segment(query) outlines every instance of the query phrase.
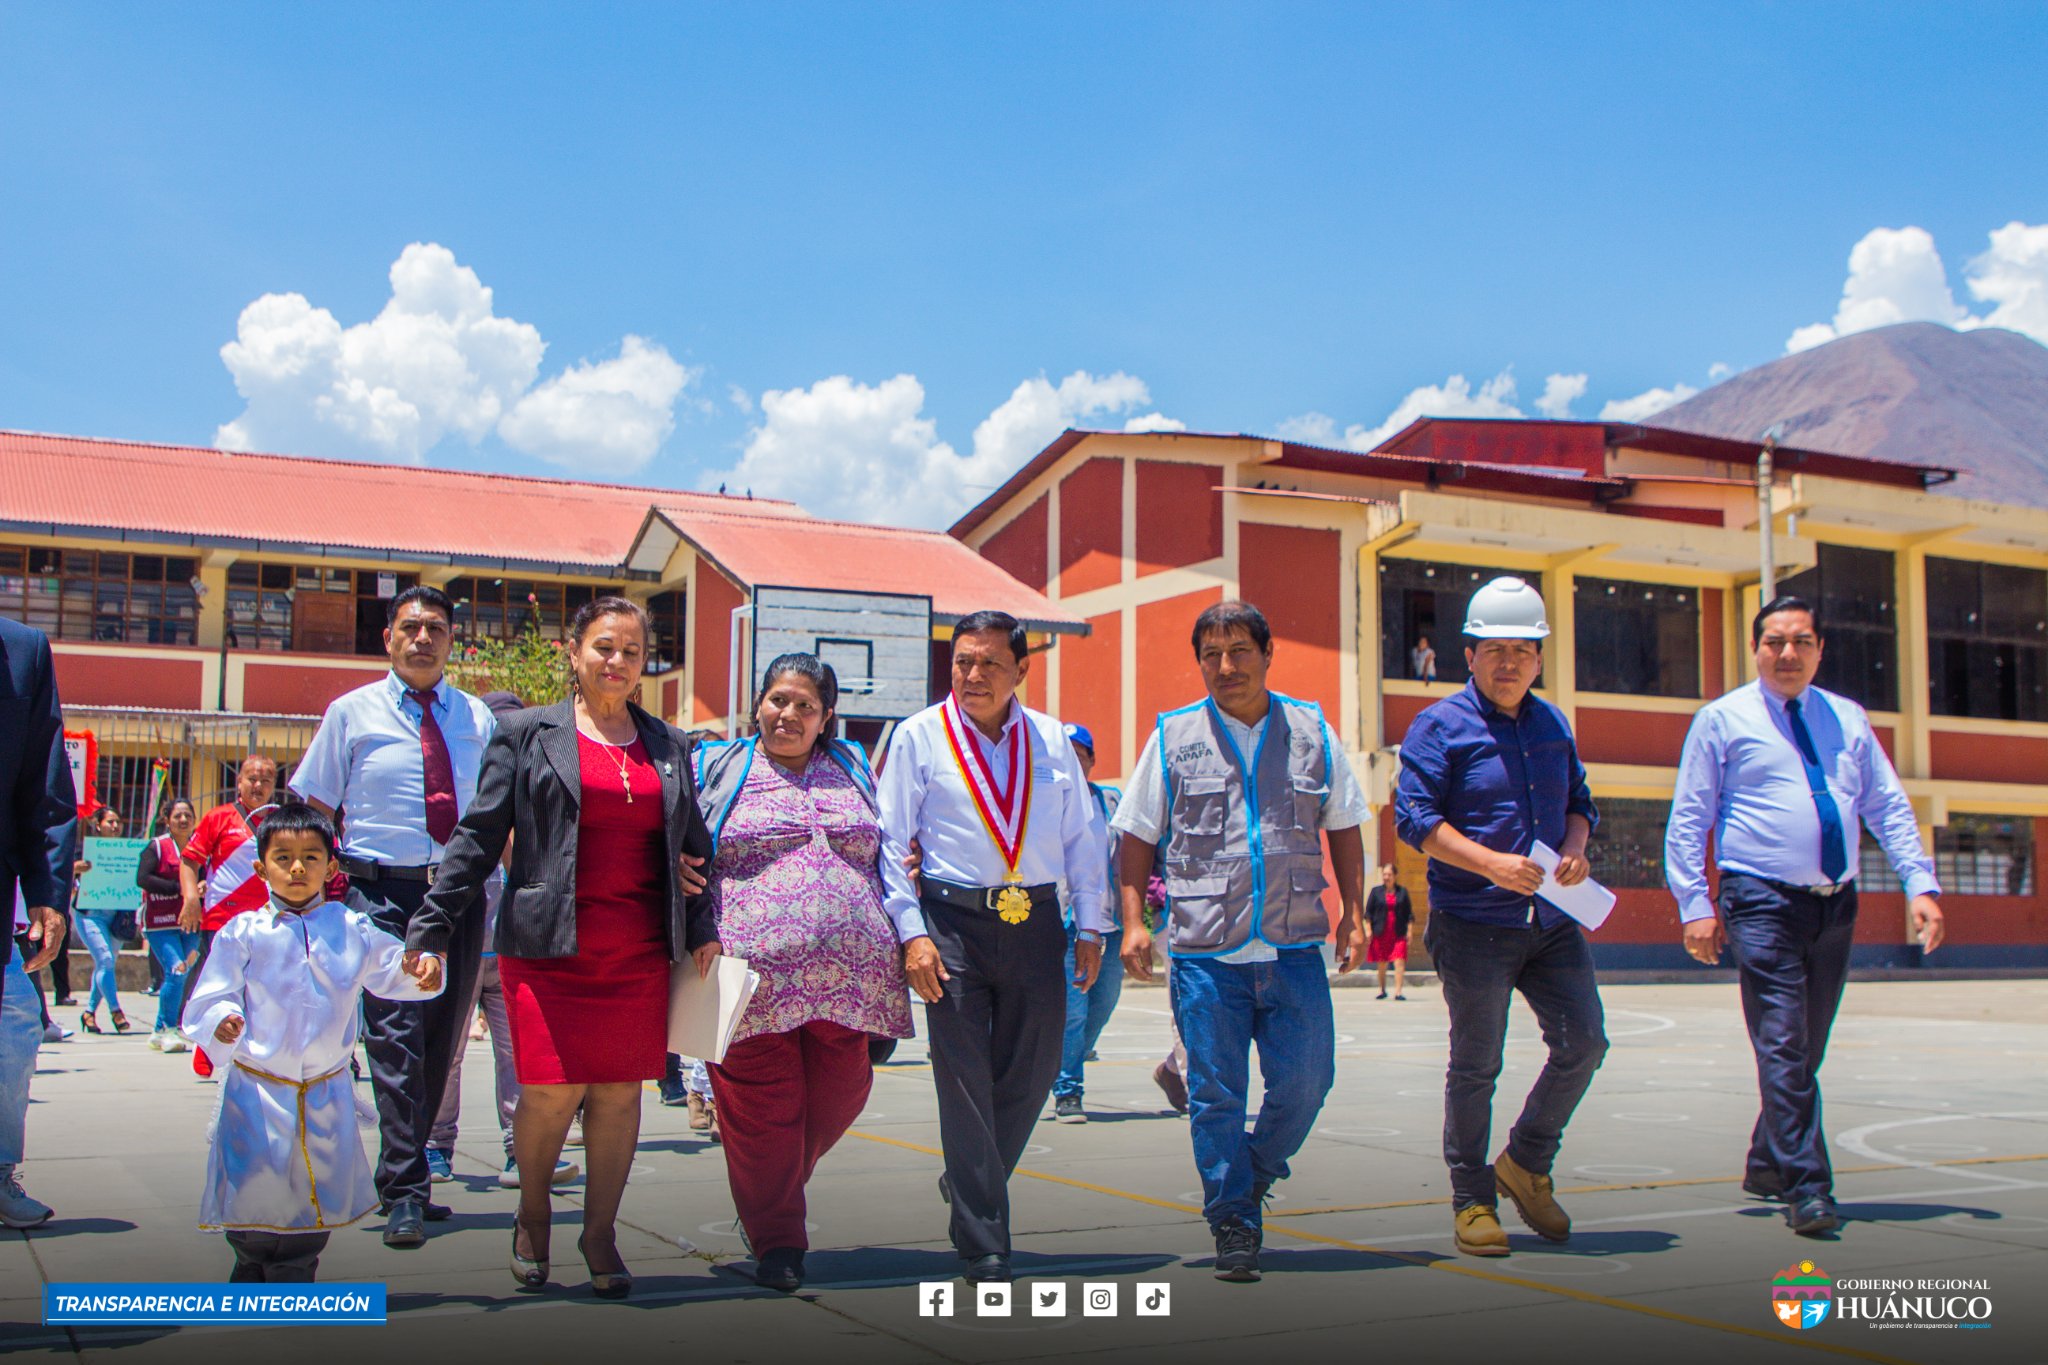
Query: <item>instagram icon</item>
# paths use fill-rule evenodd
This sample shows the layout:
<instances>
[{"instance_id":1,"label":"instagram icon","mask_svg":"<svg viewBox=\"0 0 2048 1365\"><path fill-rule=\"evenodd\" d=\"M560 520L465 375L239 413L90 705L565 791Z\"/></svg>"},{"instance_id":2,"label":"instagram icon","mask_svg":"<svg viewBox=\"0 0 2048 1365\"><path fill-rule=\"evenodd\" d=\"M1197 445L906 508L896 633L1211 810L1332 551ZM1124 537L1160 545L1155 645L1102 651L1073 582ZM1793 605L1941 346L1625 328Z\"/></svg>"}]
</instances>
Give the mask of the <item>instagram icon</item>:
<instances>
[{"instance_id":1,"label":"instagram icon","mask_svg":"<svg viewBox=\"0 0 2048 1365\"><path fill-rule=\"evenodd\" d=\"M1082 1312L1084 1317L1117 1317L1118 1286L1113 1283L1084 1283L1082 1297Z\"/></svg>"}]
</instances>

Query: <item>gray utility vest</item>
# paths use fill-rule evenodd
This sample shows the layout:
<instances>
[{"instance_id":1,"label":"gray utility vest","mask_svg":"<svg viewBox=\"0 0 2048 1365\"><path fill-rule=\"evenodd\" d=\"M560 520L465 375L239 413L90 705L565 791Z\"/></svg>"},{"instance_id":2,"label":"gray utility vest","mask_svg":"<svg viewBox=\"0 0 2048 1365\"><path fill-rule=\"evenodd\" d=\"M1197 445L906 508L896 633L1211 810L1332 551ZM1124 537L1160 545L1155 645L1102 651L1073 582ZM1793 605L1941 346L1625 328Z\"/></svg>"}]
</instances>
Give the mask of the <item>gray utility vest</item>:
<instances>
[{"instance_id":1,"label":"gray utility vest","mask_svg":"<svg viewBox=\"0 0 2048 1365\"><path fill-rule=\"evenodd\" d=\"M1158 723L1169 832L1163 846L1163 877L1168 897L1170 951L1179 956L1219 956L1240 949L1254 936L1279 948L1321 942L1331 929L1319 897L1324 887L1319 819L1330 792L1331 755L1322 714L1316 705L1273 694L1256 755L1242 755L1212 701L1161 714Z\"/></svg>"}]
</instances>

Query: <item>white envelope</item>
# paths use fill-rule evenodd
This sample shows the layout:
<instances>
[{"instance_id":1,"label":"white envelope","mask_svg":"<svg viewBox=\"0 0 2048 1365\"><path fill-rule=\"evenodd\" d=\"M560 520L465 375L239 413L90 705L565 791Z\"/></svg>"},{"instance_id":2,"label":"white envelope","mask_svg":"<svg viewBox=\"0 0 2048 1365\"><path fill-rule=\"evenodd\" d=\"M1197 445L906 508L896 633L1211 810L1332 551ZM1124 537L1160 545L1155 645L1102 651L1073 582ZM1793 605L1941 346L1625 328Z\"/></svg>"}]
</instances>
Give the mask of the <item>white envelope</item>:
<instances>
[{"instance_id":1,"label":"white envelope","mask_svg":"<svg viewBox=\"0 0 2048 1365\"><path fill-rule=\"evenodd\" d=\"M668 1028L668 1051L714 1063L721 1062L760 979L744 958L719 956L708 977L700 975L694 961L673 965Z\"/></svg>"},{"instance_id":2,"label":"white envelope","mask_svg":"<svg viewBox=\"0 0 2048 1365\"><path fill-rule=\"evenodd\" d=\"M1590 878L1568 888L1556 881L1555 870L1561 855L1538 839L1533 844L1528 856L1544 869L1544 881L1538 892L1539 896L1587 928L1597 930L1608 918L1616 902L1616 894Z\"/></svg>"}]
</instances>

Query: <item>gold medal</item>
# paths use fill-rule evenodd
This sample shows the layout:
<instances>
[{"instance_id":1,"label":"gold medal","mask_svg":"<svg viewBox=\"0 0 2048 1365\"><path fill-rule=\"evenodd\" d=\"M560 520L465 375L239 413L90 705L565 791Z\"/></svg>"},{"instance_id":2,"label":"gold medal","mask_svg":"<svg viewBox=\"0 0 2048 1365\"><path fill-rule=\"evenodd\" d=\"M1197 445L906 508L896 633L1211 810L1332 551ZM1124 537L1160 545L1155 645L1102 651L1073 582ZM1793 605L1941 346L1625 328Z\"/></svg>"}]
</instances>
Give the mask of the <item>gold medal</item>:
<instances>
[{"instance_id":1,"label":"gold medal","mask_svg":"<svg viewBox=\"0 0 2048 1365\"><path fill-rule=\"evenodd\" d=\"M1029 918L1031 910L1031 900L1019 874L1012 872L996 896L995 904L1000 918L1007 924L1021 924Z\"/></svg>"}]
</instances>

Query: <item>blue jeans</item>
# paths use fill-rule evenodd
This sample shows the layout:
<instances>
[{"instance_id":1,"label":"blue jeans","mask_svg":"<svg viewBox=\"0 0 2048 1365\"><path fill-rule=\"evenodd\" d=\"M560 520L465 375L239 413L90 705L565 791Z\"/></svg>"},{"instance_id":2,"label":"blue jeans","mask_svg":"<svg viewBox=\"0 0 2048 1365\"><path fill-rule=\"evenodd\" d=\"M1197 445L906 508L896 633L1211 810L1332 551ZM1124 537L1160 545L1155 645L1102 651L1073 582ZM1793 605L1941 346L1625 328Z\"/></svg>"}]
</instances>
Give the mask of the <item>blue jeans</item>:
<instances>
[{"instance_id":1,"label":"blue jeans","mask_svg":"<svg viewBox=\"0 0 2048 1365\"><path fill-rule=\"evenodd\" d=\"M1323 956L1313 949L1286 949L1272 962L1230 965L1203 958L1174 958L1170 978L1171 1005L1186 1050L1191 1130L1195 1160L1204 1188L1204 1214L1213 1229L1234 1216L1255 1229L1261 1226L1261 1208L1251 1194L1254 1182L1283 1180L1289 1173L1287 1161L1303 1145L1334 1081L1334 1018ZM1246 1133L1251 1044L1257 1043L1264 1094L1255 1125Z\"/></svg>"},{"instance_id":2,"label":"blue jeans","mask_svg":"<svg viewBox=\"0 0 2048 1365\"><path fill-rule=\"evenodd\" d=\"M1496 1177L1488 1154L1494 1086L1501 1071L1511 996L1519 989L1538 1020L1549 1055L1507 1140L1506 1154L1530 1173L1549 1175L1565 1128L1603 1059L1608 1046L1590 949L1578 925L1568 919L1553 926L1484 924L1441 911L1430 916L1424 934L1450 1015L1450 1055L1446 1083L1443 1149L1452 1184L1454 1208L1497 1203Z\"/></svg>"},{"instance_id":3,"label":"blue jeans","mask_svg":"<svg viewBox=\"0 0 2048 1365\"><path fill-rule=\"evenodd\" d=\"M201 940L198 932L172 928L145 930L145 936L151 953L162 969L163 977L154 1030L175 1030L179 1027L183 1002L190 978L180 969L187 956L198 949Z\"/></svg>"},{"instance_id":4,"label":"blue jeans","mask_svg":"<svg viewBox=\"0 0 2048 1365\"><path fill-rule=\"evenodd\" d=\"M1075 930L1069 926L1066 965L1068 987L1061 1067L1053 1088L1054 1097L1082 1096L1084 1058L1095 1046L1120 997L1123 975L1120 953L1122 930L1112 931L1103 937L1101 966L1094 985L1085 993L1072 985L1075 968Z\"/></svg>"},{"instance_id":5,"label":"blue jeans","mask_svg":"<svg viewBox=\"0 0 2048 1365\"><path fill-rule=\"evenodd\" d=\"M39 995L23 969L19 951L10 956L4 967L4 981L0 981L0 1169L18 1164L23 1157L29 1086L43 1034Z\"/></svg>"},{"instance_id":6,"label":"blue jeans","mask_svg":"<svg viewBox=\"0 0 2048 1365\"><path fill-rule=\"evenodd\" d=\"M72 918L74 932L90 952L94 965L86 1009L89 1014L96 1013L102 1000L106 1002L111 1011L122 1012L116 988L116 949L111 927L115 912L91 912L79 911Z\"/></svg>"}]
</instances>

